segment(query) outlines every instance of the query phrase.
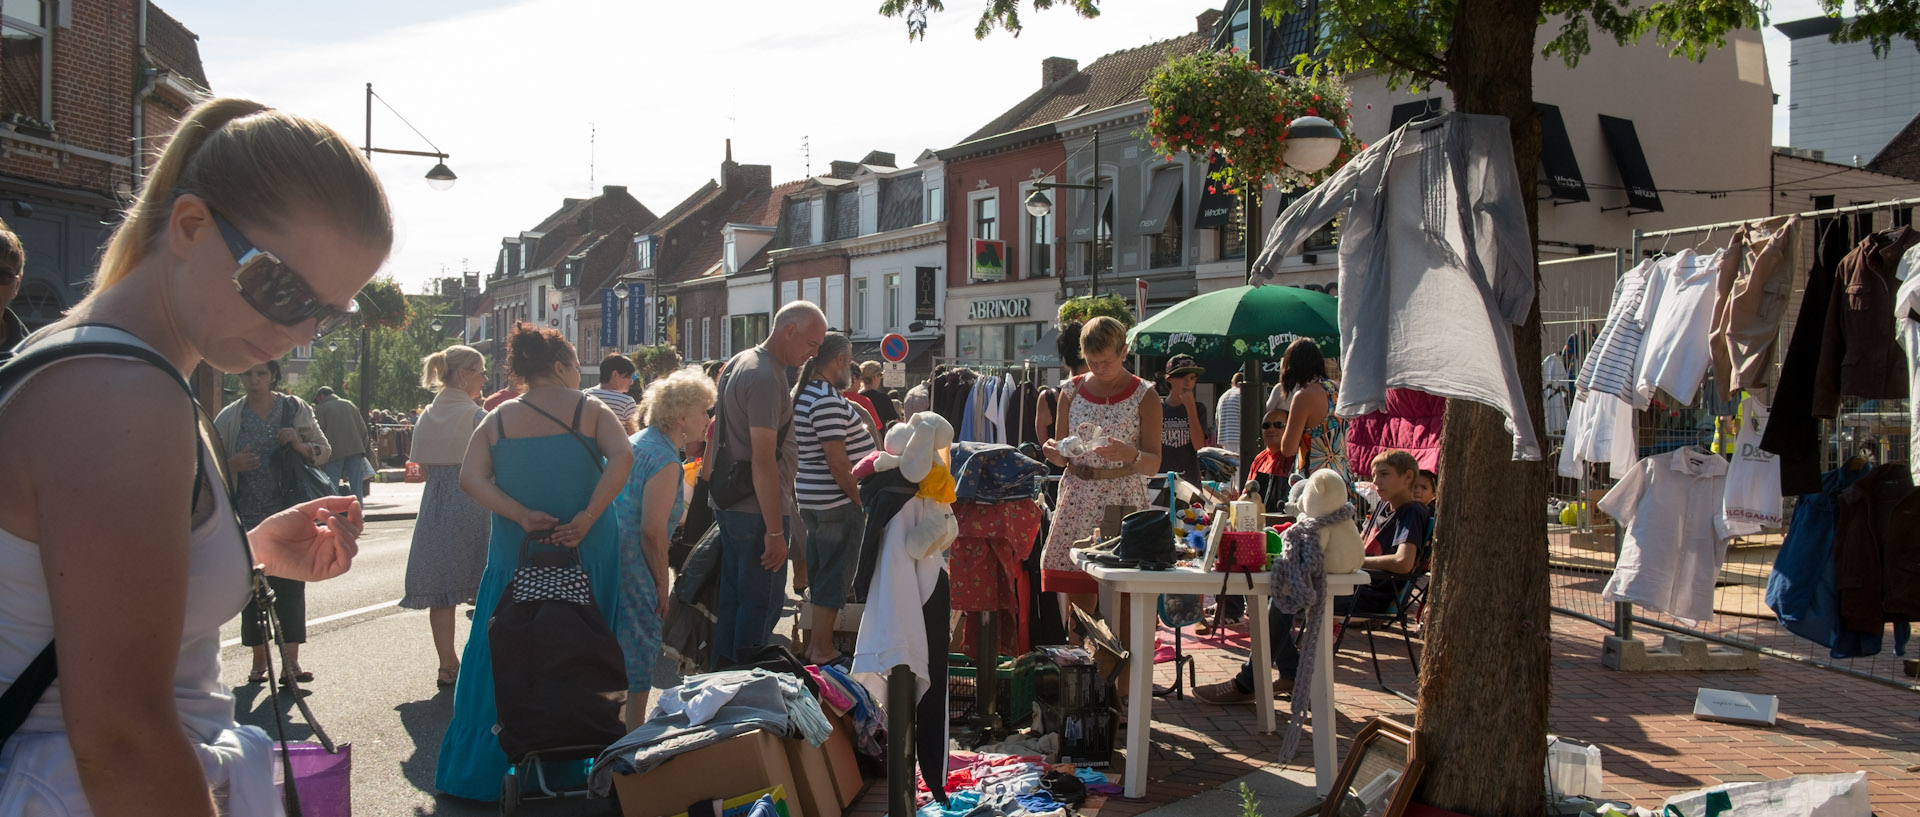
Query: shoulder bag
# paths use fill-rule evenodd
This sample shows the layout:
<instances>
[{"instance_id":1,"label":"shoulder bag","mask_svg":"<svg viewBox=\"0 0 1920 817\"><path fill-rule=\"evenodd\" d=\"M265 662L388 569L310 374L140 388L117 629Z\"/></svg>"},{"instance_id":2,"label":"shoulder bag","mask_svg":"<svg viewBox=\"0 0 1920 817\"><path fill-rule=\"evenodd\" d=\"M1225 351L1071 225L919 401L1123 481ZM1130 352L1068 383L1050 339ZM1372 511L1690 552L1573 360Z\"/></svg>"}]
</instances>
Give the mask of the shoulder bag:
<instances>
[{"instance_id":1,"label":"shoulder bag","mask_svg":"<svg viewBox=\"0 0 1920 817\"><path fill-rule=\"evenodd\" d=\"M726 403L726 389L733 379L734 371L730 370L723 374L719 390L719 410L716 415L715 436L715 464L708 489L714 506L720 509L729 508L754 497L756 493L753 483L751 461L736 457L729 444ZM784 447L784 441L791 425L791 417L778 428L776 440L776 457Z\"/></svg>"},{"instance_id":2,"label":"shoulder bag","mask_svg":"<svg viewBox=\"0 0 1920 817\"><path fill-rule=\"evenodd\" d=\"M343 494L325 473L312 465L289 444L279 444L269 457L269 465L272 467L282 508L288 508L315 499ZM279 399L278 428L296 428L293 421L296 402L294 398L282 395Z\"/></svg>"}]
</instances>

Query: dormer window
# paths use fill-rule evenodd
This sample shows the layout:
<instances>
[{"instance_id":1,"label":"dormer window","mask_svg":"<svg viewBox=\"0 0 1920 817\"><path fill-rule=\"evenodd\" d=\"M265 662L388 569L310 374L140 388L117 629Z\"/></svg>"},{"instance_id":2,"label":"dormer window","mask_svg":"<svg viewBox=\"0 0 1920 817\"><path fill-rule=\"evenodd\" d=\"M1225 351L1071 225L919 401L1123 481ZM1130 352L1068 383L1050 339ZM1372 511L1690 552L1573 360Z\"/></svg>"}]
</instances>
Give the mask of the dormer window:
<instances>
[{"instance_id":1,"label":"dormer window","mask_svg":"<svg viewBox=\"0 0 1920 817\"><path fill-rule=\"evenodd\" d=\"M738 264L736 239L733 231L730 229L725 232L723 254L723 274L731 275L738 272Z\"/></svg>"},{"instance_id":2,"label":"dormer window","mask_svg":"<svg viewBox=\"0 0 1920 817\"><path fill-rule=\"evenodd\" d=\"M636 255L636 265L637 269L645 270L653 268L655 261L656 238L652 236L642 236L635 239Z\"/></svg>"}]
</instances>

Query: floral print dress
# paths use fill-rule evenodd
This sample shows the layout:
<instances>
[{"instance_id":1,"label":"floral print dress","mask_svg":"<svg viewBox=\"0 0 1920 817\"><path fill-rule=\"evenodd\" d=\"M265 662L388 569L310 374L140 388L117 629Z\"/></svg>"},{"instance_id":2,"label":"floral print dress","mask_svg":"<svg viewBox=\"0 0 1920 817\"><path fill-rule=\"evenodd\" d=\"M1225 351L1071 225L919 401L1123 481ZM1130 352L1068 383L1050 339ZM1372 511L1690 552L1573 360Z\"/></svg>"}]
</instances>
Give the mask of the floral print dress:
<instances>
[{"instance_id":1,"label":"floral print dress","mask_svg":"<svg viewBox=\"0 0 1920 817\"><path fill-rule=\"evenodd\" d=\"M1071 468L1061 479L1057 503L1042 558L1042 591L1081 594L1098 593L1098 583L1073 563L1071 552L1073 542L1095 533L1104 519L1106 507L1118 505L1138 509L1148 506L1147 476L1131 475L1105 480L1085 480L1073 475ZM1128 441L1140 446L1139 407L1143 400L1157 397L1153 388L1135 376L1125 390L1107 397L1094 397L1083 390L1091 375L1083 375L1070 381L1063 391L1072 395L1067 429L1076 429L1084 422L1100 426L1109 439ZM1101 469L1121 467L1129 463L1110 461L1094 453L1073 459L1071 463Z\"/></svg>"},{"instance_id":2,"label":"floral print dress","mask_svg":"<svg viewBox=\"0 0 1920 817\"><path fill-rule=\"evenodd\" d=\"M1328 404L1326 418L1322 423L1303 432L1296 469L1289 479L1290 483L1297 483L1322 468L1334 470L1347 484L1350 502L1358 509L1365 507L1365 503L1355 489L1346 452L1347 419L1337 416L1334 411L1337 401L1337 387L1329 378L1321 378L1315 381L1326 392ZM1292 395L1287 398L1290 405Z\"/></svg>"}]
</instances>

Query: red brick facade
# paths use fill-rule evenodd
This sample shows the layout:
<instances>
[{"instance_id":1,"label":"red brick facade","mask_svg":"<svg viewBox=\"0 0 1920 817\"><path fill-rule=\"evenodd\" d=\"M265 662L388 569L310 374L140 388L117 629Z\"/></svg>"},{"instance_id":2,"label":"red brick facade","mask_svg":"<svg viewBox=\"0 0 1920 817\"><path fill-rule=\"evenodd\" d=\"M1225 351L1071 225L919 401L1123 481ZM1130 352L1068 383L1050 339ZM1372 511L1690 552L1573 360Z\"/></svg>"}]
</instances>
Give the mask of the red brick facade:
<instances>
[{"instance_id":1,"label":"red brick facade","mask_svg":"<svg viewBox=\"0 0 1920 817\"><path fill-rule=\"evenodd\" d=\"M973 156L959 155L949 158L946 167L946 207L948 231L947 281L950 299L964 297L958 289L974 284L971 280L974 194L986 190L998 191L998 237L1006 244L1006 281L1028 280L1033 277L1028 258L1021 248L1026 245L1028 222L1022 186L1039 178L1050 178L1056 182L1067 182L1064 171L1066 155L1062 142L1050 132L1035 142ZM1053 269L1043 278L1056 276L1065 262L1060 224L1061 199L1074 191L1047 191L1055 206L1050 242ZM964 146L952 150L957 154L965 152Z\"/></svg>"}]
</instances>

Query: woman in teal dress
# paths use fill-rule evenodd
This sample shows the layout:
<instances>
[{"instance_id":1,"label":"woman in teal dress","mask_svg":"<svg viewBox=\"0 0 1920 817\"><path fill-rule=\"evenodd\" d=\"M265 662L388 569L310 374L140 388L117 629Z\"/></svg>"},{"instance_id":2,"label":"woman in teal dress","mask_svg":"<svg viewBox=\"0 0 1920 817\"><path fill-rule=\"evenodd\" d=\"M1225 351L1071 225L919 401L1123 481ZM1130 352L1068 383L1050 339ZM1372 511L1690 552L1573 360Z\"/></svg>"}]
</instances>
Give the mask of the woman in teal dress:
<instances>
[{"instance_id":1,"label":"woman in teal dress","mask_svg":"<svg viewBox=\"0 0 1920 817\"><path fill-rule=\"evenodd\" d=\"M596 602L611 628L618 605L619 557L616 519L604 515L624 486L633 458L620 422L611 410L574 388L581 381L577 357L571 345L555 330L518 322L508 337L508 367L528 384L525 394L496 408L477 428L461 469L461 487L492 514L487 563L455 691L454 714L439 749L436 788L444 794L480 801L496 801L510 764L492 730L497 720L492 659L485 628L517 565L520 544L527 531L552 530L551 543L578 548ZM584 761L551 764L547 770L552 785L572 785L584 779Z\"/></svg>"},{"instance_id":2,"label":"woman in teal dress","mask_svg":"<svg viewBox=\"0 0 1920 817\"><path fill-rule=\"evenodd\" d=\"M620 601L615 632L624 653L629 688L625 718L628 729L640 727L645 717L657 659L661 653L668 584L668 543L684 512L682 452L703 435L716 395L714 383L696 368L687 367L649 384L643 397L645 428L630 437L634 462L627 485L615 506L620 528Z\"/></svg>"}]
</instances>

